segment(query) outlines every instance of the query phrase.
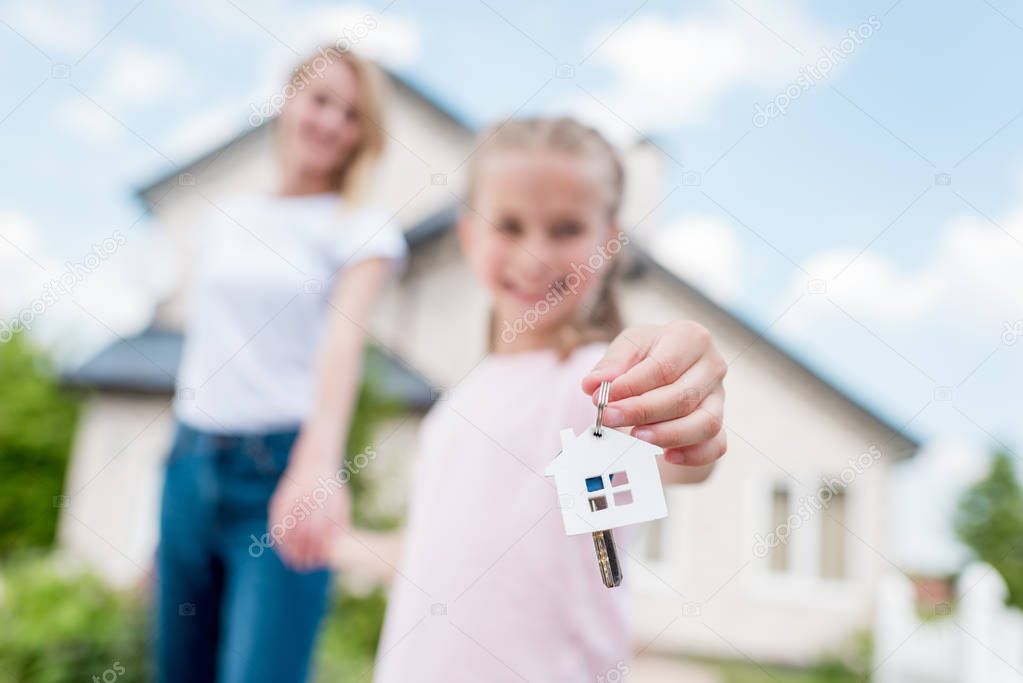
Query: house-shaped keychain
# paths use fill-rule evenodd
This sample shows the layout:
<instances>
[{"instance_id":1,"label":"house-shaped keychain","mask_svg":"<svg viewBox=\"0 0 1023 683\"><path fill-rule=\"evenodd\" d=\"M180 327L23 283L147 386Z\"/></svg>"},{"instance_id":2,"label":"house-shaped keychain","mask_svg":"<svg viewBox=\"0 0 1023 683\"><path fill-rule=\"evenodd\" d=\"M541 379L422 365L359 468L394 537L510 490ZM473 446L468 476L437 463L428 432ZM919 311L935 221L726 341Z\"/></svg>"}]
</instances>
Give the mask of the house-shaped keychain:
<instances>
[{"instance_id":1,"label":"house-shaped keychain","mask_svg":"<svg viewBox=\"0 0 1023 683\"><path fill-rule=\"evenodd\" d=\"M561 505L565 530L568 535L591 533L666 517L667 509L656 458L661 452L660 448L610 428L599 430L587 429L577 436L569 427L560 432L562 451L545 469L545 475L554 478Z\"/></svg>"}]
</instances>

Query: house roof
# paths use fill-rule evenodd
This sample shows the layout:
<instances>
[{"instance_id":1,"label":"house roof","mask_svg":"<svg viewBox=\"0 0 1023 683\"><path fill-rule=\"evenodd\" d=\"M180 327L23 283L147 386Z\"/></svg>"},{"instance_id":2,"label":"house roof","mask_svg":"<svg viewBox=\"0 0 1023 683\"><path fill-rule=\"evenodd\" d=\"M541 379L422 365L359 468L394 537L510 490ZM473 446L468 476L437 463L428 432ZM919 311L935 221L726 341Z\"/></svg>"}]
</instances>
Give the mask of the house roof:
<instances>
[{"instance_id":1,"label":"house roof","mask_svg":"<svg viewBox=\"0 0 1023 683\"><path fill-rule=\"evenodd\" d=\"M236 135L188 162L165 172L136 188L135 197L144 201L151 192L189 169L199 166L214 159L227 149L255 134L274 122L277 117L270 117L261 122L258 126L247 126ZM396 88L424 102L444 118L465 130L474 130L473 125L452 107L434 94L427 91L425 87L409 77L385 68L384 70Z\"/></svg>"},{"instance_id":2,"label":"house roof","mask_svg":"<svg viewBox=\"0 0 1023 683\"><path fill-rule=\"evenodd\" d=\"M136 394L172 395L182 350L184 336L178 331L150 328L137 335L114 342L76 369L63 373L60 380L67 386ZM426 410L435 400L435 391L428 381L389 351L372 344L367 350L364 373L374 379L374 386L384 400L397 402L412 410Z\"/></svg>"}]
</instances>

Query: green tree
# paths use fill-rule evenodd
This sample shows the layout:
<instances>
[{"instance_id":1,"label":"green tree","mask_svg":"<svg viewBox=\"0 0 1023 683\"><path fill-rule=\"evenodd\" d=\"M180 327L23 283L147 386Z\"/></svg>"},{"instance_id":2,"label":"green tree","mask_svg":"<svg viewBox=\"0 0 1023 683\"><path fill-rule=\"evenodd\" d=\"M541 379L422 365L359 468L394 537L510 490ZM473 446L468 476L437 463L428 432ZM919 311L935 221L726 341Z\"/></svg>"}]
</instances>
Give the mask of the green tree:
<instances>
[{"instance_id":1,"label":"green tree","mask_svg":"<svg viewBox=\"0 0 1023 683\"><path fill-rule=\"evenodd\" d=\"M1017 478L1012 456L1006 452L997 452L991 468L986 477L969 488L960 499L955 524L955 530L959 538L970 547L978 558L995 568L1008 586L1007 604L1023 610L1023 491Z\"/></svg>"},{"instance_id":2,"label":"green tree","mask_svg":"<svg viewBox=\"0 0 1023 683\"><path fill-rule=\"evenodd\" d=\"M61 494L77 415L78 399L60 387L49 359L32 345L24 333L18 333L6 343L0 343L0 558L17 549L50 546L54 539L59 509L55 503Z\"/></svg>"},{"instance_id":3,"label":"green tree","mask_svg":"<svg viewBox=\"0 0 1023 683\"><path fill-rule=\"evenodd\" d=\"M148 635L146 607L137 595L114 590L94 576L52 559L27 557L5 563L2 578L3 597L0 601L0 683L64 683L74 681L115 680L119 683L142 683L149 680L146 641Z\"/></svg>"}]
</instances>

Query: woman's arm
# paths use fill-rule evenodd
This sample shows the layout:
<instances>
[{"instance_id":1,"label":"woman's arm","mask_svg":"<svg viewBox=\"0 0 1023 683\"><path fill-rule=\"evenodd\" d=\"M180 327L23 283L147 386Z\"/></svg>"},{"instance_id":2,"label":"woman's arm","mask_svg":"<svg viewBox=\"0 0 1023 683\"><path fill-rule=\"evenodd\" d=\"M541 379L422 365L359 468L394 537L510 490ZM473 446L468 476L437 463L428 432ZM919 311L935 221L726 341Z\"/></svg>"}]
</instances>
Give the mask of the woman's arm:
<instances>
[{"instance_id":1,"label":"woman's arm","mask_svg":"<svg viewBox=\"0 0 1023 683\"><path fill-rule=\"evenodd\" d=\"M290 456L289 463L270 502L269 525L282 524L289 513L298 520L280 538L276 550L290 566L302 570L327 566L334 541L348 528L349 502L346 488L324 487L323 481L337 478L361 379L364 342L371 313L391 271L391 263L385 259L373 259L355 265L342 274L330 295L324 336L321 341L315 366L317 384L314 408L304 424ZM301 516L293 512L296 507L310 510ZM327 489L326 499L318 488Z\"/></svg>"},{"instance_id":2,"label":"woman's arm","mask_svg":"<svg viewBox=\"0 0 1023 683\"><path fill-rule=\"evenodd\" d=\"M316 366L318 380L315 406L302 431L323 435L325 445L331 441L335 447L332 452L321 454L335 464L345 444L361 378L364 344L371 313L392 270L392 264L387 259L374 259L357 264L342 274L329 299L326 330L320 348Z\"/></svg>"}]
</instances>

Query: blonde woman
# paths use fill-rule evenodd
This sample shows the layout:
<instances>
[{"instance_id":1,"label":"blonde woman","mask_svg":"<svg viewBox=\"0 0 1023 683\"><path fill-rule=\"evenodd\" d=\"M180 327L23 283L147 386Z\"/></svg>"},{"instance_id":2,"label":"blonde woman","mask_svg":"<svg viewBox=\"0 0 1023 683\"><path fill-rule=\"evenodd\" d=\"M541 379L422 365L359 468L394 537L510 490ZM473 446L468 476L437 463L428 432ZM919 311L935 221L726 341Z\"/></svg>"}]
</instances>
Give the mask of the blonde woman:
<instances>
[{"instance_id":1,"label":"blonde woman","mask_svg":"<svg viewBox=\"0 0 1023 683\"><path fill-rule=\"evenodd\" d=\"M328 553L334 539L347 526L349 498L336 479L360 378L364 328L382 287L406 254L402 234L384 215L359 201L384 144L378 76L371 66L349 53L327 48L296 68L277 126L281 182L274 193L220 199L195 231L198 262L174 404L178 427L167 465L161 512L161 539L158 553L157 666L160 681L297 682L307 679L309 657L328 596Z\"/></svg>"}]
</instances>

